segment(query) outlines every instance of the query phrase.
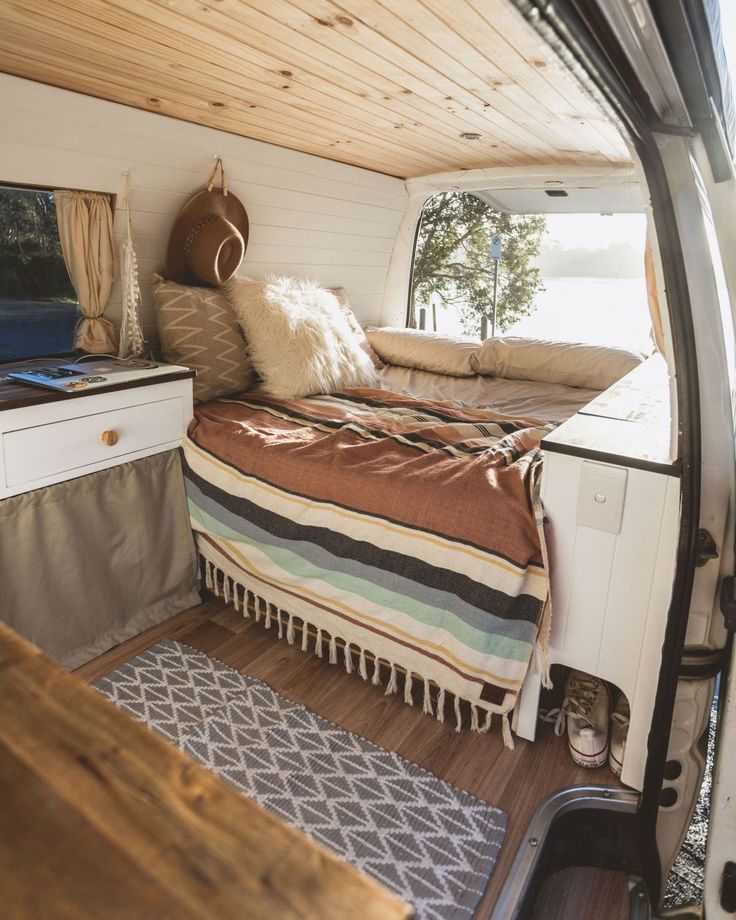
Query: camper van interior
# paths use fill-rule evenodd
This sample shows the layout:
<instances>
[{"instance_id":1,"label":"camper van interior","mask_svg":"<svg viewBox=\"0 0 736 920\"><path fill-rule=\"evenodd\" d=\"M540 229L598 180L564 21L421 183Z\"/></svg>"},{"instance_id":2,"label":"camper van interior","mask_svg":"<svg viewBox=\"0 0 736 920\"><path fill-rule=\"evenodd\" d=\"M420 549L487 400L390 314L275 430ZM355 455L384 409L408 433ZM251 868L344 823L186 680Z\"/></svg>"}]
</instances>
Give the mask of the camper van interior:
<instances>
[{"instance_id":1,"label":"camper van interior","mask_svg":"<svg viewBox=\"0 0 736 920\"><path fill-rule=\"evenodd\" d=\"M734 451L736 244L733 107L716 0L456 0L13 0L0 5L0 789L0 915L9 920L72 918L595 918L732 916L736 909L733 714L726 680L736 612L734 584Z\"/></svg>"}]
</instances>

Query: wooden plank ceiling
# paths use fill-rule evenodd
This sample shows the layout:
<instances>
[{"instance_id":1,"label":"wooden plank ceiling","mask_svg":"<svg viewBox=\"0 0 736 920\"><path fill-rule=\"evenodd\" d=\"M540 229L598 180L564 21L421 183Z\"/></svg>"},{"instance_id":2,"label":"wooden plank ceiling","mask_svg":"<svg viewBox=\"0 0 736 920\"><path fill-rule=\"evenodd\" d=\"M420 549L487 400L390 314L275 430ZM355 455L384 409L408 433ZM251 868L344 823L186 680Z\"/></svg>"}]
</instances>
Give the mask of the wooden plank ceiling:
<instances>
[{"instance_id":1,"label":"wooden plank ceiling","mask_svg":"<svg viewBox=\"0 0 736 920\"><path fill-rule=\"evenodd\" d=\"M466 168L543 164L615 165L630 162L626 147L615 128L507 0L180 0L2 0L0 7L0 71L402 177ZM481 134L480 140L462 140L463 133Z\"/></svg>"}]
</instances>

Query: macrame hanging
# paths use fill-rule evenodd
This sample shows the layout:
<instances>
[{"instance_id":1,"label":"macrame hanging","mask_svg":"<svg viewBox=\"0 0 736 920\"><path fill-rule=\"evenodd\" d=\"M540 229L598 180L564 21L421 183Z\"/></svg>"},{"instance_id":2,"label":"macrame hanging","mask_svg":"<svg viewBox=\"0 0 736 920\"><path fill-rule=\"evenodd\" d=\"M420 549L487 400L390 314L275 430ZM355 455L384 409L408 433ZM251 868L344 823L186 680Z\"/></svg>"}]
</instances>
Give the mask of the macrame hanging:
<instances>
[{"instance_id":1,"label":"macrame hanging","mask_svg":"<svg viewBox=\"0 0 736 920\"><path fill-rule=\"evenodd\" d=\"M137 259L133 244L130 214L130 204L129 171L125 171L124 203L126 224L126 236L121 246L121 260L123 265L122 280L123 310L120 335L119 358L142 355L144 348L144 340L139 315L141 295L138 277L138 268Z\"/></svg>"}]
</instances>

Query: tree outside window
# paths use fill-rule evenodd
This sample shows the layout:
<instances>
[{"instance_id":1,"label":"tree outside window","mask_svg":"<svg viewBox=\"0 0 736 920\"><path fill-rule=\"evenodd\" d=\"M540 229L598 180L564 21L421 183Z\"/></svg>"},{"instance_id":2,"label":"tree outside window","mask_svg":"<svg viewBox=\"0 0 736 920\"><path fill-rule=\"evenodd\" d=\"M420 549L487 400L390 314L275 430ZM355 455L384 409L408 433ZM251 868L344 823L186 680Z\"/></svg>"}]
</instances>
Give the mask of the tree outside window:
<instances>
[{"instance_id":1,"label":"tree outside window","mask_svg":"<svg viewBox=\"0 0 736 920\"><path fill-rule=\"evenodd\" d=\"M65 266L60 242L53 191L0 186L0 360L64 353L72 350L74 328L78 318L78 301Z\"/></svg>"},{"instance_id":2,"label":"tree outside window","mask_svg":"<svg viewBox=\"0 0 736 920\"><path fill-rule=\"evenodd\" d=\"M490 317L493 300L495 266L491 257L491 238L500 233L503 245L498 277L496 331L502 333L518 320L532 311L535 297L544 287L540 273L535 263L546 227L545 215L521 215L498 212L473 194L456 191L434 195L426 204L422 214L416 245L412 278L409 326L441 331L454 331L476 336L480 334L482 316Z\"/></svg>"}]
</instances>

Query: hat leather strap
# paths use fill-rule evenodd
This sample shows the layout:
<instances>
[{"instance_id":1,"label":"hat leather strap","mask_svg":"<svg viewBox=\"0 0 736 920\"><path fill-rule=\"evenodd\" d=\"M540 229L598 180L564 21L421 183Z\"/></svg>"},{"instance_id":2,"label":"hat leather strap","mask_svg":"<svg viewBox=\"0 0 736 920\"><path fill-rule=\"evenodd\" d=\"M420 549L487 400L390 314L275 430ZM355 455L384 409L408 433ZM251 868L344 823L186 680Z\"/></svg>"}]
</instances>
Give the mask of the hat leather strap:
<instances>
[{"instance_id":1,"label":"hat leather strap","mask_svg":"<svg viewBox=\"0 0 736 920\"><path fill-rule=\"evenodd\" d=\"M207 191L211 192L214 188L217 177L218 169L220 174L220 185L224 198L228 194L226 177L221 157L217 157L217 161L214 168L207 186Z\"/></svg>"},{"instance_id":2,"label":"hat leather strap","mask_svg":"<svg viewBox=\"0 0 736 920\"><path fill-rule=\"evenodd\" d=\"M193 242L195 238L203 226L210 221L216 219L218 215L214 214L208 214L199 220L190 230L184 242L184 253L185 263L189 269L190 267L190 255Z\"/></svg>"}]
</instances>

